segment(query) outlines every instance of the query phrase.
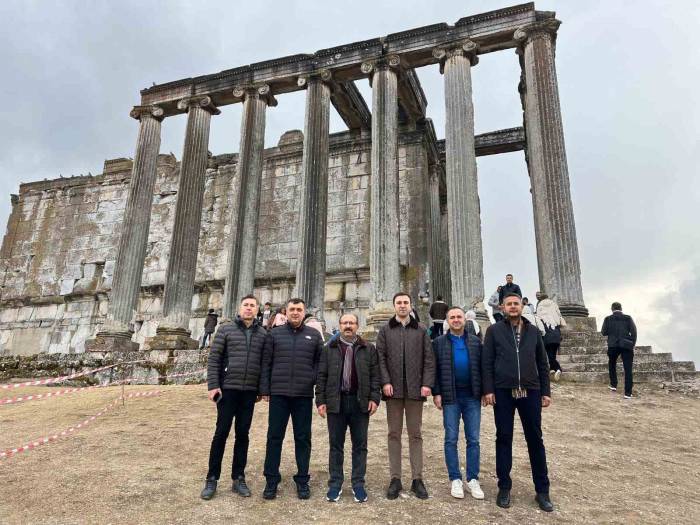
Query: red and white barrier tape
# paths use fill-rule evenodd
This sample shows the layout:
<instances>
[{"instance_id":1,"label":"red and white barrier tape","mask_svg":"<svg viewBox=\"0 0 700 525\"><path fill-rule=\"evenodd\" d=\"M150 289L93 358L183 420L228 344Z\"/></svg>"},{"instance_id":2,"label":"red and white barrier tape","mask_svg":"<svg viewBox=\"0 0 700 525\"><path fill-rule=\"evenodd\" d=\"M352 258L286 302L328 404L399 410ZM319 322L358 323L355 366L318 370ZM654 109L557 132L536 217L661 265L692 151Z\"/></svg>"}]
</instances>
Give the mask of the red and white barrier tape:
<instances>
[{"instance_id":1,"label":"red and white barrier tape","mask_svg":"<svg viewBox=\"0 0 700 525\"><path fill-rule=\"evenodd\" d=\"M138 361L133 361L121 363L117 363L94 369L65 376L31 381L21 383L7 384L0 385L0 389L11 389L30 386L34 386L58 383L59 382L76 378L102 371L119 366L146 362L146 360L136 360Z\"/></svg>"},{"instance_id":2,"label":"red and white barrier tape","mask_svg":"<svg viewBox=\"0 0 700 525\"><path fill-rule=\"evenodd\" d=\"M161 393L161 390L154 390L152 391L132 393L125 396L121 396L106 406L96 414L69 428L59 433L47 436L34 440L16 448L8 449L0 453L0 459L5 459L17 454L31 450L45 444L58 440L59 438L67 436L88 425L97 418L116 406L124 399L140 397L149 397Z\"/></svg>"},{"instance_id":3,"label":"red and white barrier tape","mask_svg":"<svg viewBox=\"0 0 700 525\"><path fill-rule=\"evenodd\" d=\"M135 379L133 377L103 385L96 385L84 387L78 387L65 389L52 392L28 395L18 396L11 398L0 399L0 405L14 404L27 401L45 399L71 393L79 392L110 386L116 386L127 383ZM163 376L159 376L158 379L167 379L177 377L182 377L194 375L205 372L205 368L191 372L175 374Z\"/></svg>"}]
</instances>

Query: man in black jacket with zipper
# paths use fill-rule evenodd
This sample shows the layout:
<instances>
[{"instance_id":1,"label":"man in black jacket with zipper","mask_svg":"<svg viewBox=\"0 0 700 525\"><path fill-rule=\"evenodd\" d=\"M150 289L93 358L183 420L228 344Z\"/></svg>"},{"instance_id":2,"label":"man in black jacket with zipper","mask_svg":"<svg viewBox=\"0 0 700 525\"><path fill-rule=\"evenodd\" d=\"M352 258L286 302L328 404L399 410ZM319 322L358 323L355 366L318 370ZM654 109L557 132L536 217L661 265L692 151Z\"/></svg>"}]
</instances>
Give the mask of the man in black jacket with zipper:
<instances>
[{"instance_id":1,"label":"man in black jacket with zipper","mask_svg":"<svg viewBox=\"0 0 700 525\"><path fill-rule=\"evenodd\" d=\"M319 331L303 323L305 312L305 302L299 298L292 298L287 303L287 323L271 329L264 348L260 389L263 399L269 402L268 430L264 471L266 486L263 493L264 499L275 499L281 478L279 470L282 446L290 416L293 427L297 473L294 477L299 499L306 499L310 497L309 478L309 468L311 449L311 430L314 390L323 344Z\"/></svg>"},{"instance_id":2,"label":"man in black jacket with zipper","mask_svg":"<svg viewBox=\"0 0 700 525\"><path fill-rule=\"evenodd\" d=\"M510 506L510 501L514 412L518 410L527 444L537 503L543 511L550 512L554 509L549 497L549 482L545 451L541 428L541 408L551 406L548 359L539 330L521 316L523 307L520 295L512 293L505 295L503 303L505 319L489 327L486 333L482 355L482 384L484 396L483 404L493 406L496 429L496 467L499 491L497 497L497 505L506 508Z\"/></svg>"},{"instance_id":3,"label":"man in black jacket with zipper","mask_svg":"<svg viewBox=\"0 0 700 525\"><path fill-rule=\"evenodd\" d=\"M381 399L381 382L377 350L373 344L365 341L357 335L359 324L357 316L345 313L340 319L340 336L330 341L322 353L316 387L316 403L320 416L328 418L329 444L329 488L326 499L332 502L338 501L342 492L344 449L347 428L350 428L352 447L352 474L351 478L354 500L359 503L366 502L365 478L367 455L367 442L369 419L376 411Z\"/></svg>"},{"instance_id":4,"label":"man in black jacket with zipper","mask_svg":"<svg viewBox=\"0 0 700 525\"><path fill-rule=\"evenodd\" d=\"M630 315L622 314L622 305L618 302L613 302L611 308L612 314L606 317L601 330L601 334L607 337L609 364L609 390L617 391L617 357L622 356L624 372L624 396L626 400L632 398L633 378L633 357L637 336L636 326Z\"/></svg>"},{"instance_id":5,"label":"man in black jacket with zipper","mask_svg":"<svg viewBox=\"0 0 700 525\"><path fill-rule=\"evenodd\" d=\"M252 421L255 403L259 400L258 391L264 345L267 333L260 325L256 318L259 307L257 299L251 294L241 300L237 317L233 322L224 325L219 329L210 349L207 371L208 395L210 400L217 403L217 415L216 428L210 449L209 468L204 488L201 494L202 499L209 500L214 496L221 471L221 466L227 439L235 416L235 439L232 472L233 483L232 490L247 498L251 493L245 482L245 472L249 442L249 432Z\"/></svg>"}]
</instances>

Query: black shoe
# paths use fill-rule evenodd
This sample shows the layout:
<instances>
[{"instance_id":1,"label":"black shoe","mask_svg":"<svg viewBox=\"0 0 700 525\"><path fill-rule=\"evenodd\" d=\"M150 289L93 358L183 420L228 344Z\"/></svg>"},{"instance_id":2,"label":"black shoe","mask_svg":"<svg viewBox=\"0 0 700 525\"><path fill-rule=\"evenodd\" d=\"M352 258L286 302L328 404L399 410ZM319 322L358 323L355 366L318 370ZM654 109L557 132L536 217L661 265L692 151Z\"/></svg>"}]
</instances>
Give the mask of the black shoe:
<instances>
[{"instance_id":1,"label":"black shoe","mask_svg":"<svg viewBox=\"0 0 700 525\"><path fill-rule=\"evenodd\" d=\"M296 484L297 494L298 498L302 500L310 499L311 494L310 487L308 482L297 482Z\"/></svg>"},{"instance_id":2,"label":"black shoe","mask_svg":"<svg viewBox=\"0 0 700 525\"><path fill-rule=\"evenodd\" d=\"M277 489L278 485L277 483L268 481L263 492L263 498L267 500L271 500L276 498L277 494Z\"/></svg>"},{"instance_id":3,"label":"black shoe","mask_svg":"<svg viewBox=\"0 0 700 525\"><path fill-rule=\"evenodd\" d=\"M426 488L422 480L423 479L413 479L411 487L411 492L413 492L417 498L422 499L428 499L428 493Z\"/></svg>"},{"instance_id":4,"label":"black shoe","mask_svg":"<svg viewBox=\"0 0 700 525\"><path fill-rule=\"evenodd\" d=\"M497 506L504 508L509 508L511 503L510 498L510 489L499 489L497 496L496 501Z\"/></svg>"},{"instance_id":5,"label":"black shoe","mask_svg":"<svg viewBox=\"0 0 700 525\"><path fill-rule=\"evenodd\" d=\"M212 477L206 479L204 487L200 495L201 498L205 500L209 500L213 498L217 488L217 480Z\"/></svg>"},{"instance_id":6,"label":"black shoe","mask_svg":"<svg viewBox=\"0 0 700 525\"><path fill-rule=\"evenodd\" d=\"M232 492L237 493L244 497L251 497L251 492L246 483L244 476L239 476L237 479L233 480Z\"/></svg>"},{"instance_id":7,"label":"black shoe","mask_svg":"<svg viewBox=\"0 0 700 525\"><path fill-rule=\"evenodd\" d=\"M538 504L540 509L545 512L551 512L555 509L549 497L549 493L537 493L535 499Z\"/></svg>"},{"instance_id":8,"label":"black shoe","mask_svg":"<svg viewBox=\"0 0 700 525\"><path fill-rule=\"evenodd\" d=\"M387 491L387 499L392 500L396 499L399 495L403 488L402 485L401 480L397 478L392 478Z\"/></svg>"}]
</instances>

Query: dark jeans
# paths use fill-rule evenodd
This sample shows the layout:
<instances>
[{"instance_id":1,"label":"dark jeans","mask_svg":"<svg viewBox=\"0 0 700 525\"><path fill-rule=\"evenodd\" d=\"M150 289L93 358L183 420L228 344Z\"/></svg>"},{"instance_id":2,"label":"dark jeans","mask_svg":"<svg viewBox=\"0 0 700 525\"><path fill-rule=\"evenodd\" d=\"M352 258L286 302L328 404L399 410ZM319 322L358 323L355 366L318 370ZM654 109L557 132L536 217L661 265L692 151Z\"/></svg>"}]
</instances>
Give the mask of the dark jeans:
<instances>
[{"instance_id":1,"label":"dark jeans","mask_svg":"<svg viewBox=\"0 0 700 525\"><path fill-rule=\"evenodd\" d=\"M618 357L622 356L623 367L624 371L625 395L632 395L633 381L633 350L619 347L608 347L610 385L616 388L618 383L617 378L617 371L616 369Z\"/></svg>"},{"instance_id":2,"label":"dark jeans","mask_svg":"<svg viewBox=\"0 0 700 525\"><path fill-rule=\"evenodd\" d=\"M269 483L279 483L281 479L279 470L282 446L290 416L292 420L295 446L295 455L297 467L297 473L293 478L296 483L309 483L309 468L311 449L311 429L313 397L295 397L274 395L270 397L266 453L264 468L264 475Z\"/></svg>"},{"instance_id":3,"label":"dark jeans","mask_svg":"<svg viewBox=\"0 0 700 525\"><path fill-rule=\"evenodd\" d=\"M352 445L352 466L351 481L353 487L364 486L367 460L367 445L369 414L362 411L356 395L348 395L342 394L340 412L336 414L327 413L327 417L329 436L329 479L328 486L338 488L342 486L344 479L343 469L344 453L344 447L347 429L349 426Z\"/></svg>"},{"instance_id":4,"label":"dark jeans","mask_svg":"<svg viewBox=\"0 0 700 525\"><path fill-rule=\"evenodd\" d=\"M202 343L201 341L200 349L203 349L206 345L213 335L213 333L211 332L205 332L202 338Z\"/></svg>"},{"instance_id":5,"label":"dark jeans","mask_svg":"<svg viewBox=\"0 0 700 525\"><path fill-rule=\"evenodd\" d=\"M433 321L433 328L432 333L433 339L443 335L443 320Z\"/></svg>"},{"instance_id":6,"label":"dark jeans","mask_svg":"<svg viewBox=\"0 0 700 525\"><path fill-rule=\"evenodd\" d=\"M560 347L560 343L550 343L545 345L546 352L547 352L550 370L561 370L560 364L557 360L557 354Z\"/></svg>"},{"instance_id":7,"label":"dark jeans","mask_svg":"<svg viewBox=\"0 0 700 525\"><path fill-rule=\"evenodd\" d=\"M231 429L232 424L235 416L235 435L232 470L232 479L237 479L240 475L244 477L249 444L249 432L253 416L257 393L253 391L227 390L222 390L222 396L217 405L217 415L216 428L211 445L209 459L209 467L207 478L213 477L218 480L221 473L222 460L224 455L226 442Z\"/></svg>"},{"instance_id":8,"label":"dark jeans","mask_svg":"<svg viewBox=\"0 0 700 525\"><path fill-rule=\"evenodd\" d=\"M527 445L534 485L537 493L549 493L549 482L545 451L541 428L541 395L539 390L527 389L527 397L517 399L513 398L511 389L495 388L495 398L494 413L496 429L496 468L499 488L510 490L512 485L510 474L512 467L512 447L514 423L514 414L517 407Z\"/></svg>"}]
</instances>

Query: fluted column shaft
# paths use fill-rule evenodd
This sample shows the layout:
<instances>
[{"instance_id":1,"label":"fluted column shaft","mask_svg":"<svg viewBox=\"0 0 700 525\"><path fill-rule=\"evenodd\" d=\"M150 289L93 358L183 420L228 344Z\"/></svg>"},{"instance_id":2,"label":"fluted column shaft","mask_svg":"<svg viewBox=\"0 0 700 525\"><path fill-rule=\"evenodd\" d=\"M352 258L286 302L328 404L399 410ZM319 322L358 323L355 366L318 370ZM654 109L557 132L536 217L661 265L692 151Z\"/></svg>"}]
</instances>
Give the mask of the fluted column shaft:
<instances>
[{"instance_id":1,"label":"fluted column shaft","mask_svg":"<svg viewBox=\"0 0 700 525\"><path fill-rule=\"evenodd\" d=\"M307 83L302 169L301 200L300 211L298 253L296 277L296 295L304 299L310 308L318 309L318 316L322 318L325 295L326 247L327 228L329 134L330 88L320 75L305 79L300 79L300 84Z\"/></svg>"},{"instance_id":2,"label":"fluted column shaft","mask_svg":"<svg viewBox=\"0 0 700 525\"><path fill-rule=\"evenodd\" d=\"M137 302L141 283L150 222L153 193L156 177L156 170L161 138L161 122L163 118L163 110L155 106L138 106L131 111L131 116L139 120L140 125L128 194L121 232L114 272L112 291L107 318L103 332L130 337L131 331L129 327Z\"/></svg>"},{"instance_id":3,"label":"fluted column shaft","mask_svg":"<svg viewBox=\"0 0 700 525\"><path fill-rule=\"evenodd\" d=\"M370 220L370 283L372 290L372 307L383 305L391 308L392 296L400 289L400 265L399 242L398 201L399 186L398 167L398 116L397 75L390 61L376 65L372 78L372 136L370 189L371 193Z\"/></svg>"},{"instance_id":4,"label":"fluted column shaft","mask_svg":"<svg viewBox=\"0 0 700 525\"><path fill-rule=\"evenodd\" d=\"M440 54L445 81L446 121L446 172L449 246L451 277L451 294L453 304L483 311L484 285L481 228L474 132L474 112L472 99L471 66L477 62L476 52L477 46L472 42L468 41L460 46L436 51Z\"/></svg>"},{"instance_id":5,"label":"fluted column shaft","mask_svg":"<svg viewBox=\"0 0 700 525\"><path fill-rule=\"evenodd\" d=\"M430 173L428 185L429 201L429 205L428 209L429 215L428 220L430 279L430 289L431 297L434 301L438 295L445 297L443 269L443 265L441 260L441 251L445 248L441 242L440 186L439 167L436 163L430 166Z\"/></svg>"},{"instance_id":6,"label":"fluted column shaft","mask_svg":"<svg viewBox=\"0 0 700 525\"><path fill-rule=\"evenodd\" d=\"M202 204L205 187L205 175L207 163L210 122L212 113L219 114L218 110L213 106L209 97L194 97L180 101L177 107L188 112L186 133L180 170L174 223L172 233L164 293L163 312L163 319L157 331L177 331L189 334L189 324L197 260L202 211Z\"/></svg>"},{"instance_id":7,"label":"fluted column shaft","mask_svg":"<svg viewBox=\"0 0 700 525\"><path fill-rule=\"evenodd\" d=\"M554 55L554 39L559 23L555 18L517 30L514 38L521 43L521 53L525 84L524 103L528 161L532 192L540 288L557 301L563 314L571 316L587 316L588 312L584 305L581 281L580 265L563 130Z\"/></svg>"},{"instance_id":8,"label":"fluted column shaft","mask_svg":"<svg viewBox=\"0 0 700 525\"><path fill-rule=\"evenodd\" d=\"M237 202L233 206L231 219L232 229L232 239L229 249L227 276L225 284L223 316L230 319L236 314L238 302L242 296L253 293L257 250L259 202L263 165L263 158L265 127L265 114L268 103L269 86L264 87L235 90L233 94L243 98L243 111L241 125L239 156L237 169L239 189Z\"/></svg>"}]
</instances>

